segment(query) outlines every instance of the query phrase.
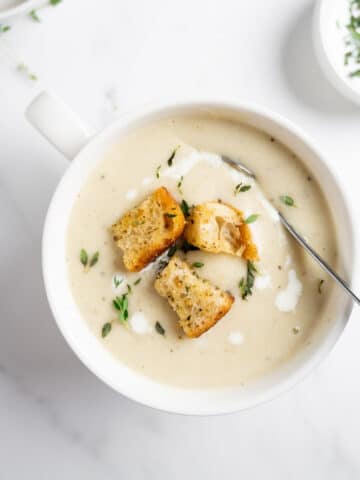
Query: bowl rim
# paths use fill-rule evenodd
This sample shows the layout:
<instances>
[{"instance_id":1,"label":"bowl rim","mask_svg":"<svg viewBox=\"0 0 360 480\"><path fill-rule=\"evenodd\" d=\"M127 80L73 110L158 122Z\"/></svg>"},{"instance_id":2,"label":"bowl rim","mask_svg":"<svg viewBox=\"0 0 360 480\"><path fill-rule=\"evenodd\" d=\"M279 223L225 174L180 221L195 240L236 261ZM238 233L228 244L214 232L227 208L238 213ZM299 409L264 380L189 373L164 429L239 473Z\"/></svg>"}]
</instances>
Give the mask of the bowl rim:
<instances>
[{"instance_id":1,"label":"bowl rim","mask_svg":"<svg viewBox=\"0 0 360 480\"><path fill-rule=\"evenodd\" d=\"M319 64L326 78L336 90L346 98L356 104L360 105L360 91L350 86L340 74L332 62L324 43L322 25L324 21L324 13L323 11L327 3L331 0L317 0L314 9L312 25L312 35L315 54Z\"/></svg>"},{"instance_id":2,"label":"bowl rim","mask_svg":"<svg viewBox=\"0 0 360 480\"><path fill-rule=\"evenodd\" d=\"M219 405L215 408L198 408L174 406L161 399L150 401L140 394L134 394L131 389L121 388L110 378L95 366L84 353L65 329L55 305L55 299L49 271L47 267L49 258L52 252L48 239L53 221L53 212L55 200L61 191L62 186L71 173L71 165L64 174L57 187L50 202L44 225L42 244L42 262L44 283L47 296L53 316L60 330L73 351L94 375L98 377L117 392L141 404L167 412L191 415L213 415L229 413L247 409L266 402L292 388L310 373L326 356L330 352L341 335L349 320L353 305L350 299L345 305L340 316L334 322L333 332L328 334L321 347L317 348L316 353L303 362L302 366L276 385L271 387L253 400L230 406ZM252 103L229 100L203 100L166 102L165 104L148 105L128 114L114 122L94 136L81 150L72 162L73 166L95 144L109 137L116 132L120 132L139 121L149 121L154 117L158 117L163 113L189 108L215 108L238 112L242 114L249 113L263 118L299 139L320 161L328 171L333 181L337 185L345 206L353 243L354 255L356 255L356 232L353 221L355 217L347 197L346 192L331 166L320 151L303 131L284 117L267 109ZM355 261L348 281L351 285L356 273L356 263Z\"/></svg>"}]
</instances>

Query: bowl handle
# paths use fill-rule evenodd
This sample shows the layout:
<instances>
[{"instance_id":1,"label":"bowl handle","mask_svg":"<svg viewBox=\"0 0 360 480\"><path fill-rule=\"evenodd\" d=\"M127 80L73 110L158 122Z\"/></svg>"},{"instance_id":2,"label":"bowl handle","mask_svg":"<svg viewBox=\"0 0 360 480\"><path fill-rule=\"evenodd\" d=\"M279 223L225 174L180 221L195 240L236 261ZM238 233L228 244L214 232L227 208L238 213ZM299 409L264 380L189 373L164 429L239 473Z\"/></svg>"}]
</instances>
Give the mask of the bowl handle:
<instances>
[{"instance_id":1,"label":"bowl handle","mask_svg":"<svg viewBox=\"0 0 360 480\"><path fill-rule=\"evenodd\" d=\"M93 130L82 122L78 117L63 101L47 91L44 91L35 97L26 110L26 117L31 124L51 143L71 161L94 134Z\"/></svg>"}]
</instances>

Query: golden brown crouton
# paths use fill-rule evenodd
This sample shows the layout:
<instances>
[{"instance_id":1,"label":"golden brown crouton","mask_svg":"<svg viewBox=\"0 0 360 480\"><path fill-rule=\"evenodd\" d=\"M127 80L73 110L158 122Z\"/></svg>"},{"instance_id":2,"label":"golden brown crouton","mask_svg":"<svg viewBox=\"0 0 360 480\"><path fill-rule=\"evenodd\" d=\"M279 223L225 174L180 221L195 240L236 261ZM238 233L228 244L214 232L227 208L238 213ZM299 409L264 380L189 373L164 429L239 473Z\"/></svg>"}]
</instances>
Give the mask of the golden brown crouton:
<instances>
[{"instance_id":1,"label":"golden brown crouton","mask_svg":"<svg viewBox=\"0 0 360 480\"><path fill-rule=\"evenodd\" d=\"M234 301L234 297L230 293L223 291L206 280L199 277L195 271L191 269L187 263L175 256L171 258L167 266L159 273L155 283L155 288L160 295L167 298L168 302L179 318L179 324L182 328L188 337L198 337L209 329L229 311Z\"/></svg>"},{"instance_id":2,"label":"golden brown crouton","mask_svg":"<svg viewBox=\"0 0 360 480\"><path fill-rule=\"evenodd\" d=\"M182 233L185 225L185 219L182 211L175 199L172 197L165 187L161 187L156 190L139 205L135 207L122 216L111 228L114 240L119 248L123 251L123 259L126 269L132 272L139 271L161 254L172 244L173 244Z\"/></svg>"},{"instance_id":3,"label":"golden brown crouton","mask_svg":"<svg viewBox=\"0 0 360 480\"><path fill-rule=\"evenodd\" d=\"M185 238L188 242L205 251L215 253L226 253L242 257L247 260L258 260L258 254L256 245L252 241L251 231L248 225L243 222L243 216L242 212L229 205L218 202L209 202L193 207L186 227L184 233Z\"/></svg>"}]
</instances>

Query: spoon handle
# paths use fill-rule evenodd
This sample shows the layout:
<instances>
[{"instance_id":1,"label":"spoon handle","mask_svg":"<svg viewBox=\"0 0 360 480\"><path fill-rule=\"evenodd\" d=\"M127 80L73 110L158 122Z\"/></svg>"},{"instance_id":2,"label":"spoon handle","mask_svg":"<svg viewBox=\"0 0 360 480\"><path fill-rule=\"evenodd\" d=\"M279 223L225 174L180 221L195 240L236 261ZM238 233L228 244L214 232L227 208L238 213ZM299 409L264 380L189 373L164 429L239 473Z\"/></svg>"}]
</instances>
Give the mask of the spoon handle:
<instances>
[{"instance_id":1,"label":"spoon handle","mask_svg":"<svg viewBox=\"0 0 360 480\"><path fill-rule=\"evenodd\" d=\"M283 216L280 212L278 212L281 221L283 225L287 230L297 241L323 269L325 271L339 284L356 303L360 305L360 298L356 296L354 292L350 289L348 285L330 266L325 260L321 258L319 254L303 239L292 226Z\"/></svg>"}]
</instances>

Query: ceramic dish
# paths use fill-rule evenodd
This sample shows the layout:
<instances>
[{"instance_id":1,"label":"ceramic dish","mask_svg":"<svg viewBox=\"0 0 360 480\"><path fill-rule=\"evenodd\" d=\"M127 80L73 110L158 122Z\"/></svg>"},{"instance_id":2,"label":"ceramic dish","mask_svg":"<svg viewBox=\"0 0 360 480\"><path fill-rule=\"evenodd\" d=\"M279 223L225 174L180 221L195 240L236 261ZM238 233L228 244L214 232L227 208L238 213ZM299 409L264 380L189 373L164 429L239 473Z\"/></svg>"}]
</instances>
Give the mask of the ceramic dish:
<instances>
[{"instance_id":1,"label":"ceramic dish","mask_svg":"<svg viewBox=\"0 0 360 480\"><path fill-rule=\"evenodd\" d=\"M251 407L270 399L295 385L321 361L333 347L347 323L353 304L339 289L335 289L329 302L332 318L326 329L308 348L303 350L284 366L256 382L235 388L202 390L177 388L155 382L133 371L114 358L88 328L77 307L70 288L65 260L65 243L70 214L77 194L91 171L112 145L126 134L152 121L174 115L205 111L228 116L251 125L272 135L289 148L301 159L313 176L320 184L329 204L333 217L337 219L337 233L341 238L342 249L339 253L339 270L351 284L355 262L355 239L350 208L346 200L346 190L341 187L326 161L305 134L290 122L276 114L255 106L242 104L234 101L201 101L181 103L150 108L124 118L95 135L60 101L48 93L41 93L27 109L27 117L38 130L72 161L57 188L50 205L46 219L43 237L43 273L47 296L56 321L66 340L77 355L93 373L117 391L143 404L171 412L201 415L227 413Z\"/></svg>"},{"instance_id":2,"label":"ceramic dish","mask_svg":"<svg viewBox=\"0 0 360 480\"><path fill-rule=\"evenodd\" d=\"M360 76L356 75L352 75L352 72L357 71L358 67L355 63L351 66L351 61L347 61L345 55L348 50L346 43L349 36L349 32L346 26L349 22L349 0L318 0L315 7L313 22L313 38L316 55L319 63L326 77L333 86L345 97L355 103L360 104Z\"/></svg>"}]
</instances>

